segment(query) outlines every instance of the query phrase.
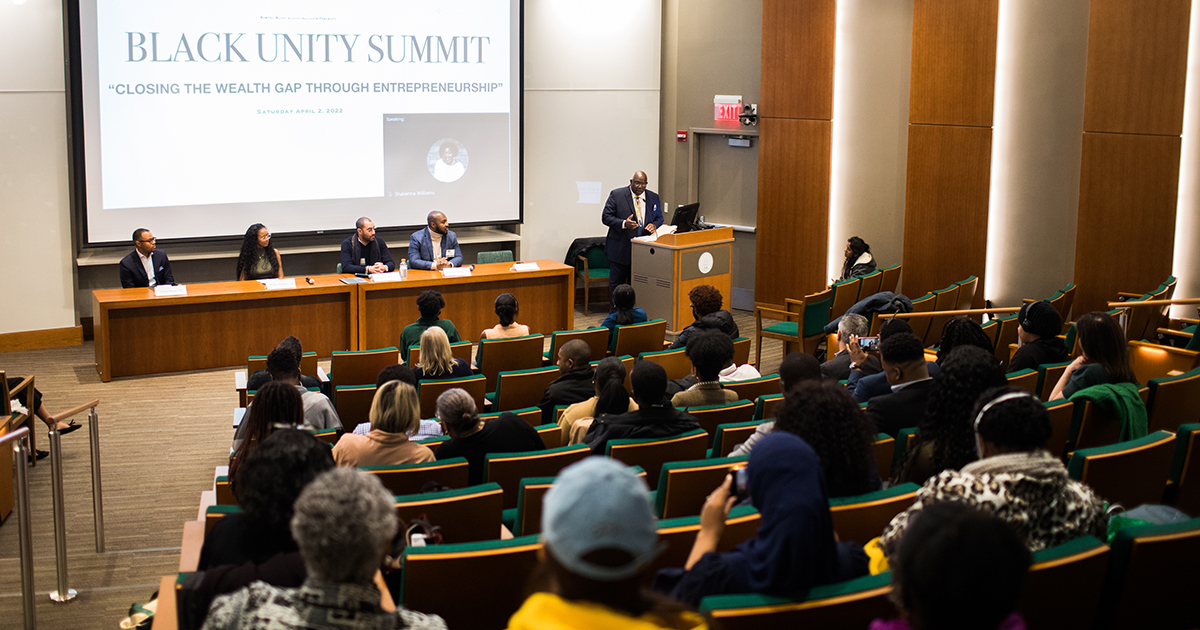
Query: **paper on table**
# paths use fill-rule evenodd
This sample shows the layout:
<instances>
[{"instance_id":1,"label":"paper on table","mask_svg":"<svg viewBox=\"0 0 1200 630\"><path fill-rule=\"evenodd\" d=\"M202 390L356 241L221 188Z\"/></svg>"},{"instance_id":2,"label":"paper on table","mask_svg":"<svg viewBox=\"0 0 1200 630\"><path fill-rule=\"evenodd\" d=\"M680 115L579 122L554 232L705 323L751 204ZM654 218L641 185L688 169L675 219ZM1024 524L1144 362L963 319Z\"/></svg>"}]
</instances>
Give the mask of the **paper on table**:
<instances>
[{"instance_id":1,"label":"paper on table","mask_svg":"<svg viewBox=\"0 0 1200 630\"><path fill-rule=\"evenodd\" d=\"M536 262L519 262L513 264L511 268L512 271L528 271L539 270L540 268Z\"/></svg>"},{"instance_id":2,"label":"paper on table","mask_svg":"<svg viewBox=\"0 0 1200 630\"><path fill-rule=\"evenodd\" d=\"M441 270L443 275L445 278L466 277L471 277L471 271L470 267L448 267Z\"/></svg>"},{"instance_id":3,"label":"paper on table","mask_svg":"<svg viewBox=\"0 0 1200 630\"><path fill-rule=\"evenodd\" d=\"M675 233L677 228L674 226L660 226L654 234L639 237L635 237L633 240L644 242L655 242L658 237Z\"/></svg>"},{"instance_id":4,"label":"paper on table","mask_svg":"<svg viewBox=\"0 0 1200 630\"><path fill-rule=\"evenodd\" d=\"M296 287L295 278L286 278L280 279L277 278L273 279L263 279L258 281L263 284L267 290L288 289L295 289Z\"/></svg>"},{"instance_id":5,"label":"paper on table","mask_svg":"<svg viewBox=\"0 0 1200 630\"><path fill-rule=\"evenodd\" d=\"M156 297L185 296L187 295L187 290L185 285L157 285L155 288L155 293Z\"/></svg>"},{"instance_id":6,"label":"paper on table","mask_svg":"<svg viewBox=\"0 0 1200 630\"><path fill-rule=\"evenodd\" d=\"M390 272L371 274L370 278L372 282L380 283L385 282L394 282L402 280L401 276L399 271L394 271Z\"/></svg>"}]
</instances>

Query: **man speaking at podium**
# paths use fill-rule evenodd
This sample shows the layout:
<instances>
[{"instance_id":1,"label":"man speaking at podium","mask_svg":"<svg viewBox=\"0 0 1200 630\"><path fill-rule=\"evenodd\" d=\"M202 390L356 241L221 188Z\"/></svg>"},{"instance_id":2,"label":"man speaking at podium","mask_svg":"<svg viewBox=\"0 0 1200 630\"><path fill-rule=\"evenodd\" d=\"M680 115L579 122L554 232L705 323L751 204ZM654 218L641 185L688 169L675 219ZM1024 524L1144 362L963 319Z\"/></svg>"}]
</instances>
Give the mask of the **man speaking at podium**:
<instances>
[{"instance_id":1,"label":"man speaking at podium","mask_svg":"<svg viewBox=\"0 0 1200 630\"><path fill-rule=\"evenodd\" d=\"M663 221L659 197L655 192L646 190L648 179L644 172L639 171L634 173L629 186L611 191L603 209L602 222L609 227L606 238L605 253L610 262L609 281L610 313L616 309L613 300L616 287L622 284L631 284L631 240L636 237L654 234Z\"/></svg>"}]
</instances>

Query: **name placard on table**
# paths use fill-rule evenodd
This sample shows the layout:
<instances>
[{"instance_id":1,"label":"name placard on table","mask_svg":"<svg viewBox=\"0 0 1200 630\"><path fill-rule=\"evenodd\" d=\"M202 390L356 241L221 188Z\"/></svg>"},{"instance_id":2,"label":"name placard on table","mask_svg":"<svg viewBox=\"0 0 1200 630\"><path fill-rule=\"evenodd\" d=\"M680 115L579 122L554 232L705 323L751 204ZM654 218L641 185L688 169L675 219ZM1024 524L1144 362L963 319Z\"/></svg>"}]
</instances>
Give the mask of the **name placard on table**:
<instances>
[{"instance_id":1,"label":"name placard on table","mask_svg":"<svg viewBox=\"0 0 1200 630\"><path fill-rule=\"evenodd\" d=\"M510 269L512 271L533 271L540 270L540 268L536 262L518 262L514 263Z\"/></svg>"},{"instance_id":2,"label":"name placard on table","mask_svg":"<svg viewBox=\"0 0 1200 630\"><path fill-rule=\"evenodd\" d=\"M391 272L371 274L370 279L371 281L376 283L395 282L402 280L402 278L399 271L393 271Z\"/></svg>"},{"instance_id":3,"label":"name placard on table","mask_svg":"<svg viewBox=\"0 0 1200 630\"><path fill-rule=\"evenodd\" d=\"M287 278L277 279L262 279L258 281L263 284L267 290L292 289L296 289L296 283L295 278Z\"/></svg>"},{"instance_id":4,"label":"name placard on table","mask_svg":"<svg viewBox=\"0 0 1200 630\"><path fill-rule=\"evenodd\" d=\"M471 277L471 271L470 267L448 267L441 270L442 273L445 278Z\"/></svg>"},{"instance_id":5,"label":"name placard on table","mask_svg":"<svg viewBox=\"0 0 1200 630\"><path fill-rule=\"evenodd\" d=\"M187 289L185 285L156 285L155 290L155 297L187 296Z\"/></svg>"}]
</instances>

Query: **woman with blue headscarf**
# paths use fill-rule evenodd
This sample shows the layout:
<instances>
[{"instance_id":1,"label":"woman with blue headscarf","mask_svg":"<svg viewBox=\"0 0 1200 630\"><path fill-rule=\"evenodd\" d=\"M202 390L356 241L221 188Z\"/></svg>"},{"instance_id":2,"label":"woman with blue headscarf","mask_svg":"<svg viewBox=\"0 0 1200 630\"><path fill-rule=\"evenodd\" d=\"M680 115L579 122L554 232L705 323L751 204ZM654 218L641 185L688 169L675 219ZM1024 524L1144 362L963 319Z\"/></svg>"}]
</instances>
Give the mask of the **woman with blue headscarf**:
<instances>
[{"instance_id":1,"label":"woman with blue headscarf","mask_svg":"<svg viewBox=\"0 0 1200 630\"><path fill-rule=\"evenodd\" d=\"M822 470L818 456L810 446L794 434L778 431L762 437L751 453L748 468L750 498L762 516L755 537L724 553L716 553L726 518L737 498L732 493L732 476L708 497L701 515L701 527L684 570L666 568L656 577L655 588L695 607L703 597L717 594L756 593L780 596L796 595L808 587L848 580L868 573L868 560L860 545L851 542L839 543L835 539Z\"/></svg>"}]
</instances>

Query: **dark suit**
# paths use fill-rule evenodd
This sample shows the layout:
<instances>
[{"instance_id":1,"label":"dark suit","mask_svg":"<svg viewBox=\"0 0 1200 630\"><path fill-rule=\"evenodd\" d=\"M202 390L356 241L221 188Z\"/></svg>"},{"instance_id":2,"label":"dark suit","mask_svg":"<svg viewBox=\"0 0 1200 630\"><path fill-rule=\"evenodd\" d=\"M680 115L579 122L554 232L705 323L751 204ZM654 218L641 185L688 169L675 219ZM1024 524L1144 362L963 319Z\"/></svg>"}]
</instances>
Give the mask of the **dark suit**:
<instances>
[{"instance_id":1,"label":"dark suit","mask_svg":"<svg viewBox=\"0 0 1200 630\"><path fill-rule=\"evenodd\" d=\"M122 259L119 264L120 281L122 288L149 287L149 279L137 250L135 250ZM169 285L175 283L167 255L163 252L156 250L151 253L152 267L155 271L155 280L157 285Z\"/></svg>"},{"instance_id":2,"label":"dark suit","mask_svg":"<svg viewBox=\"0 0 1200 630\"><path fill-rule=\"evenodd\" d=\"M663 216L659 196L652 191L646 190L643 194L643 221L638 227L626 229L623 226L625 220L632 215L636 216L631 188L627 186L611 191L603 209L602 220L608 228L605 245L605 253L610 263L609 280L610 312L616 309L612 304L612 295L617 285L630 283L631 261L631 240L636 237L649 235L644 226L653 223L658 229L663 223Z\"/></svg>"},{"instance_id":3,"label":"dark suit","mask_svg":"<svg viewBox=\"0 0 1200 630\"><path fill-rule=\"evenodd\" d=\"M851 359L848 350L842 350L819 367L824 378L839 381L849 379ZM869 354L866 361L860 367L864 375L869 375L881 372L882 368L878 358Z\"/></svg>"},{"instance_id":4,"label":"dark suit","mask_svg":"<svg viewBox=\"0 0 1200 630\"><path fill-rule=\"evenodd\" d=\"M928 397L933 387L932 379L911 384L897 392L872 398L868 404L866 412L879 431L895 437L899 430L917 426L923 417Z\"/></svg>"},{"instance_id":5,"label":"dark suit","mask_svg":"<svg viewBox=\"0 0 1200 630\"><path fill-rule=\"evenodd\" d=\"M410 239L408 261L409 268L429 270L433 268L433 262L438 257L434 252L429 227L412 233ZM462 256L455 233L451 231L442 236L441 248L443 253L453 249L453 256L448 257L451 266L457 267L461 266Z\"/></svg>"},{"instance_id":6,"label":"dark suit","mask_svg":"<svg viewBox=\"0 0 1200 630\"><path fill-rule=\"evenodd\" d=\"M851 370L847 385L847 389L851 391L857 402L861 403L868 402L875 397L890 394L891 390L884 373L866 374L857 370ZM926 361L928 373L931 377L937 376L940 370L936 362L932 361Z\"/></svg>"}]
</instances>

